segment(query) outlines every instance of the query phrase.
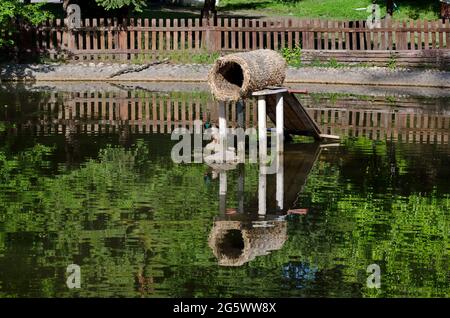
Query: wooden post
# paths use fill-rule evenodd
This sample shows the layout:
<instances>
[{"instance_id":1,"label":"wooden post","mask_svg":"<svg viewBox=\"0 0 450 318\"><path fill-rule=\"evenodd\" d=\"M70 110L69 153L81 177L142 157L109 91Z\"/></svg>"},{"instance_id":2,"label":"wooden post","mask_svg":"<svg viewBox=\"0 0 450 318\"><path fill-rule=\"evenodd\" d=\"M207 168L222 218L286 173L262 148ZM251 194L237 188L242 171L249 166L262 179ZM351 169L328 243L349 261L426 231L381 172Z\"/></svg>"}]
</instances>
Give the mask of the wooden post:
<instances>
[{"instance_id":1,"label":"wooden post","mask_svg":"<svg viewBox=\"0 0 450 318\"><path fill-rule=\"evenodd\" d=\"M266 118L266 97L264 96L258 96L258 128L259 150L259 159L261 163L265 163L267 155L267 141Z\"/></svg>"},{"instance_id":2,"label":"wooden post","mask_svg":"<svg viewBox=\"0 0 450 318\"><path fill-rule=\"evenodd\" d=\"M244 211L244 205L245 179L245 166L242 162L238 167L239 176L238 177L237 197L238 204L238 208L237 209L238 213L243 213Z\"/></svg>"},{"instance_id":3,"label":"wooden post","mask_svg":"<svg viewBox=\"0 0 450 318\"><path fill-rule=\"evenodd\" d=\"M276 130L277 140L276 149L277 155L276 160L276 194L277 210L283 210L284 192L284 168L283 163L284 141L284 104L283 93L277 93L276 96Z\"/></svg>"},{"instance_id":4,"label":"wooden post","mask_svg":"<svg viewBox=\"0 0 450 318\"><path fill-rule=\"evenodd\" d=\"M226 204L227 184L227 176L226 171L223 171L219 173L219 205L220 213L224 215L226 212Z\"/></svg>"},{"instance_id":5,"label":"wooden post","mask_svg":"<svg viewBox=\"0 0 450 318\"><path fill-rule=\"evenodd\" d=\"M258 215L266 215L266 171L265 166L267 155L267 141L266 118L266 98L263 94L263 96L258 96L258 128L259 150L259 157L260 163L259 165L260 169L259 173L258 206Z\"/></svg>"},{"instance_id":6,"label":"wooden post","mask_svg":"<svg viewBox=\"0 0 450 318\"><path fill-rule=\"evenodd\" d=\"M279 92L276 96L276 123L277 145L277 152L281 154L284 150L284 119L283 94Z\"/></svg>"},{"instance_id":7,"label":"wooden post","mask_svg":"<svg viewBox=\"0 0 450 318\"><path fill-rule=\"evenodd\" d=\"M276 196L277 208L279 211L283 210L284 206L284 170L283 153L279 151L279 149L276 150L278 150L277 159L276 186ZM277 149L278 148L278 143L277 145Z\"/></svg>"},{"instance_id":8,"label":"wooden post","mask_svg":"<svg viewBox=\"0 0 450 318\"><path fill-rule=\"evenodd\" d=\"M245 132L243 131L245 127L245 105L243 100L240 100L236 102L237 114L237 126L238 130L240 130L238 134L237 135L237 154L239 157L239 162L244 164L245 160Z\"/></svg>"},{"instance_id":9,"label":"wooden post","mask_svg":"<svg viewBox=\"0 0 450 318\"><path fill-rule=\"evenodd\" d=\"M259 173L258 194L258 214L262 216L266 215L266 176L264 164L260 161L259 168Z\"/></svg>"},{"instance_id":10,"label":"wooden post","mask_svg":"<svg viewBox=\"0 0 450 318\"><path fill-rule=\"evenodd\" d=\"M223 162L227 161L226 160L227 140L227 130L226 109L226 103L220 100L219 105L219 142L221 146L222 156Z\"/></svg>"}]
</instances>

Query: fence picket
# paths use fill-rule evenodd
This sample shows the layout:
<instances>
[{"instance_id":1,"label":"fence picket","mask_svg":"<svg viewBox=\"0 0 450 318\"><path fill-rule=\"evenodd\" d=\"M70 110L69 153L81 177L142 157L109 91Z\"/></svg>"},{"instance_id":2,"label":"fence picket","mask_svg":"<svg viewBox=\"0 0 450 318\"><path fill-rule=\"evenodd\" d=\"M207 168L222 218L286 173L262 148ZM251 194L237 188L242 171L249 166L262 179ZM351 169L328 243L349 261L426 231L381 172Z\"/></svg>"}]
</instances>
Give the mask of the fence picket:
<instances>
[{"instance_id":1,"label":"fence picket","mask_svg":"<svg viewBox=\"0 0 450 318\"><path fill-rule=\"evenodd\" d=\"M278 50L285 48L294 48L299 44L304 52L305 62L314 58L313 50L326 51L314 56L322 58L335 58L340 61L346 62L367 60L374 56L373 64L390 58L388 51L403 51L434 50L425 56L419 52L411 52L398 62L408 65L418 64L421 58L423 63L445 65L450 56L447 51L438 54L436 50L448 50L450 46L450 20L440 21L400 21L382 20L379 28L369 29L364 21L330 21L318 19L277 19L219 18L215 20L186 19L124 19L120 21L116 18L82 19L80 27L73 30L68 29L60 19L50 20L29 31L29 36L23 33L20 37L22 42L32 43L27 47L39 54L49 54L50 58L56 58L61 50L66 50L76 58L97 60L104 59L113 60L122 59L129 60L138 56L147 59L162 51L171 50L181 50L198 51L205 48L209 52L226 51L230 52L252 50L262 48Z\"/></svg>"}]
</instances>

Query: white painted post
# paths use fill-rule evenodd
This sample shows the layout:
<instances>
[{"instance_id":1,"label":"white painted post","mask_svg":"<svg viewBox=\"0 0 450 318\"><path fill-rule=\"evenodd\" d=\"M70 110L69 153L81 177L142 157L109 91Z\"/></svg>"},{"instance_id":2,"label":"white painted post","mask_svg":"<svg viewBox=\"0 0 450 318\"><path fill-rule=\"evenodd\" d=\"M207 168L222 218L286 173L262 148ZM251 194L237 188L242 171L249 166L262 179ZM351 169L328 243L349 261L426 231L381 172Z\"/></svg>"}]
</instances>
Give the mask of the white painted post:
<instances>
[{"instance_id":1,"label":"white painted post","mask_svg":"<svg viewBox=\"0 0 450 318\"><path fill-rule=\"evenodd\" d=\"M284 150L284 106L283 104L284 102L282 93L278 93L276 96L276 123L277 145L277 152L281 154Z\"/></svg>"},{"instance_id":2,"label":"white painted post","mask_svg":"<svg viewBox=\"0 0 450 318\"><path fill-rule=\"evenodd\" d=\"M277 157L277 164L276 185L276 196L277 208L279 211L283 210L284 206L284 168L283 157L283 153L278 150L277 148L278 152Z\"/></svg>"},{"instance_id":3,"label":"white painted post","mask_svg":"<svg viewBox=\"0 0 450 318\"><path fill-rule=\"evenodd\" d=\"M237 194L238 208L238 213L243 213L244 211L244 199L245 183L245 165L241 162L238 167L238 173L239 171L238 180Z\"/></svg>"},{"instance_id":4,"label":"white painted post","mask_svg":"<svg viewBox=\"0 0 450 318\"><path fill-rule=\"evenodd\" d=\"M264 170L265 170L262 162L260 162L259 180L258 187L258 214L262 216L266 215L266 174Z\"/></svg>"},{"instance_id":5,"label":"white painted post","mask_svg":"<svg viewBox=\"0 0 450 318\"><path fill-rule=\"evenodd\" d=\"M258 123L259 155L259 159L261 164L265 164L266 163L267 153L267 139L266 116L266 101L265 96L258 96Z\"/></svg>"},{"instance_id":6,"label":"white painted post","mask_svg":"<svg viewBox=\"0 0 450 318\"><path fill-rule=\"evenodd\" d=\"M221 214L225 215L226 211L226 206L227 186L227 175L225 171L223 171L219 173L219 209Z\"/></svg>"},{"instance_id":7,"label":"white painted post","mask_svg":"<svg viewBox=\"0 0 450 318\"><path fill-rule=\"evenodd\" d=\"M227 175L225 171L223 171L219 173L219 194L222 195L226 195L227 191Z\"/></svg>"},{"instance_id":8,"label":"white painted post","mask_svg":"<svg viewBox=\"0 0 450 318\"><path fill-rule=\"evenodd\" d=\"M241 99L236 103L237 111L237 126L238 130L237 139L237 154L239 163L244 163L245 161L245 133L244 129L245 123L245 104L243 100Z\"/></svg>"},{"instance_id":9,"label":"white painted post","mask_svg":"<svg viewBox=\"0 0 450 318\"><path fill-rule=\"evenodd\" d=\"M284 101L282 92L276 95L276 124L277 146L276 144L277 152L277 158L276 191L276 196L277 206L278 210L283 210L284 192L284 165L283 161L284 143Z\"/></svg>"},{"instance_id":10,"label":"white painted post","mask_svg":"<svg viewBox=\"0 0 450 318\"><path fill-rule=\"evenodd\" d=\"M219 105L219 113L218 111L219 119L219 142L221 146L222 155L222 159L221 163L226 161L227 139L227 130L226 109L226 103L220 100Z\"/></svg>"}]
</instances>

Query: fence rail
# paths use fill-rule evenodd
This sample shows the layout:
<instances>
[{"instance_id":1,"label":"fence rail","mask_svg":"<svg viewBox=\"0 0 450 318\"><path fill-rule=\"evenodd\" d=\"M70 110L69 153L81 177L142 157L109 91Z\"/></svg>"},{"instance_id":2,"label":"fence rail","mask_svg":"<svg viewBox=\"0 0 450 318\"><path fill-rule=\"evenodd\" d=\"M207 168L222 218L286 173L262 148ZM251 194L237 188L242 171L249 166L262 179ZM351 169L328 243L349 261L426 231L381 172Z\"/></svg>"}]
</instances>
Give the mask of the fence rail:
<instances>
[{"instance_id":1,"label":"fence rail","mask_svg":"<svg viewBox=\"0 0 450 318\"><path fill-rule=\"evenodd\" d=\"M72 59L93 60L128 60L136 58L151 59L160 54L166 54L173 51L210 52L227 52L244 51L265 48L276 50L299 47L308 52L321 52L326 55L330 52L345 52L351 54L356 51L367 53L385 51L410 52L410 56L422 51L450 51L450 20L426 21L398 21L382 20L379 27L370 29L364 21L334 21L314 19L239 19L219 18L215 20L185 19L109 19L84 19L79 28L69 29L60 18L34 28L23 28L19 40L19 47L30 53L46 54L53 58L64 56ZM448 54L439 53L437 59L450 59ZM427 57L433 57L435 53L428 53Z\"/></svg>"}]
</instances>

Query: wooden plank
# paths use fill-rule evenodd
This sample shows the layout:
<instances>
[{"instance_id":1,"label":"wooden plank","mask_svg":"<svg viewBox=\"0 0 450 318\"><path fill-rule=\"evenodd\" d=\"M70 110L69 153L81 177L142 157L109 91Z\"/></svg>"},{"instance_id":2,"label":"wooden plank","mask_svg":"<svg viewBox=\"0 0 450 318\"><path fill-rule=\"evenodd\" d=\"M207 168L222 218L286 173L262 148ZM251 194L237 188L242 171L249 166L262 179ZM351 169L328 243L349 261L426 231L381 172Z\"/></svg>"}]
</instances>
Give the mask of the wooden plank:
<instances>
[{"instance_id":1,"label":"wooden plank","mask_svg":"<svg viewBox=\"0 0 450 318\"><path fill-rule=\"evenodd\" d=\"M410 31L409 34L409 50L414 50L416 49L415 42L415 31ZM410 29L414 29L414 20L410 20L409 23L409 27Z\"/></svg>"},{"instance_id":2,"label":"wooden plank","mask_svg":"<svg viewBox=\"0 0 450 318\"><path fill-rule=\"evenodd\" d=\"M257 38L258 34L257 29L258 31L257 23L259 23L260 22L255 19L252 19L251 22L251 27L253 30L251 33L251 48L252 50L256 50L258 48L257 43Z\"/></svg>"},{"instance_id":3,"label":"wooden plank","mask_svg":"<svg viewBox=\"0 0 450 318\"><path fill-rule=\"evenodd\" d=\"M171 39L171 19L166 19L165 22L165 26L166 30L165 35L165 42L166 40L165 49L168 50L172 50Z\"/></svg>"},{"instance_id":4,"label":"wooden plank","mask_svg":"<svg viewBox=\"0 0 450 318\"><path fill-rule=\"evenodd\" d=\"M148 51L151 50L150 39L150 32L146 30L147 31L144 31L143 45L142 48L143 49ZM144 21L144 27L147 28L149 27L150 22L148 18L145 18Z\"/></svg>"},{"instance_id":5,"label":"wooden plank","mask_svg":"<svg viewBox=\"0 0 450 318\"><path fill-rule=\"evenodd\" d=\"M92 35L92 40L93 44L92 47L95 51L96 50L100 47L98 47L99 37L99 31L94 31ZM95 28L93 29L97 29L98 25L98 22L96 18L93 18L92 21L92 26Z\"/></svg>"},{"instance_id":6,"label":"wooden plank","mask_svg":"<svg viewBox=\"0 0 450 318\"><path fill-rule=\"evenodd\" d=\"M429 44L429 25L428 20L425 19L423 23L424 33L424 49L427 50L430 48Z\"/></svg>"},{"instance_id":7,"label":"wooden plank","mask_svg":"<svg viewBox=\"0 0 450 318\"><path fill-rule=\"evenodd\" d=\"M106 38L105 43L106 47L103 48L105 49L112 50L113 48L113 31L110 29L104 33ZM107 18L104 26L111 27L113 26L111 18Z\"/></svg>"},{"instance_id":8,"label":"wooden plank","mask_svg":"<svg viewBox=\"0 0 450 318\"><path fill-rule=\"evenodd\" d=\"M85 32L86 50L91 50L91 46L92 36L91 31L87 31ZM87 18L85 20L85 26L88 27L90 26L90 20L91 19Z\"/></svg>"},{"instance_id":9,"label":"wooden plank","mask_svg":"<svg viewBox=\"0 0 450 318\"><path fill-rule=\"evenodd\" d=\"M230 21L231 25L230 26L231 33L230 31L231 37L231 42L230 49L234 51L235 49L236 51L236 32L234 31L236 26L236 21L233 17Z\"/></svg>"},{"instance_id":10,"label":"wooden plank","mask_svg":"<svg viewBox=\"0 0 450 318\"><path fill-rule=\"evenodd\" d=\"M417 26L420 29L417 34L417 48L418 50L422 50L424 47L423 41L424 37L424 33L423 32L424 26L422 21L418 20L419 21L416 21Z\"/></svg>"},{"instance_id":11,"label":"wooden plank","mask_svg":"<svg viewBox=\"0 0 450 318\"><path fill-rule=\"evenodd\" d=\"M180 30L181 28L180 35L180 49L185 50L187 47L186 39L185 24L185 19L181 19L180 22Z\"/></svg>"},{"instance_id":12,"label":"wooden plank","mask_svg":"<svg viewBox=\"0 0 450 318\"><path fill-rule=\"evenodd\" d=\"M238 29L239 31L237 32L238 38L237 37L238 43L238 50L243 50L243 35L241 31L240 30L243 26L243 22L241 18L240 18L237 20L238 24Z\"/></svg>"},{"instance_id":13,"label":"wooden plank","mask_svg":"<svg viewBox=\"0 0 450 318\"><path fill-rule=\"evenodd\" d=\"M287 47L286 44L286 33L290 33L289 31L280 31L282 32L278 32L278 34L280 38L280 45L281 45L280 49ZM279 22L279 23L284 25L284 28L285 26L287 30L289 29L288 24L287 26L288 20L287 19L283 19L285 20Z\"/></svg>"},{"instance_id":14,"label":"wooden plank","mask_svg":"<svg viewBox=\"0 0 450 318\"><path fill-rule=\"evenodd\" d=\"M127 42L127 48L132 49L132 50L136 49L136 39L135 24L135 20L134 18L130 18L129 21L127 34L129 38L129 47L128 44L128 39Z\"/></svg>"},{"instance_id":15,"label":"wooden plank","mask_svg":"<svg viewBox=\"0 0 450 318\"><path fill-rule=\"evenodd\" d=\"M193 38L192 29L193 23L192 19L188 19L188 26L187 30L188 34L188 42L187 49L190 50L193 48L193 44L192 42Z\"/></svg>"},{"instance_id":16,"label":"wooden plank","mask_svg":"<svg viewBox=\"0 0 450 318\"><path fill-rule=\"evenodd\" d=\"M138 50L140 51L143 49L143 42L144 42L142 30L142 18L138 18L136 22L136 45ZM144 45L144 49L145 47ZM145 45L145 42L144 44Z\"/></svg>"},{"instance_id":17,"label":"wooden plank","mask_svg":"<svg viewBox=\"0 0 450 318\"><path fill-rule=\"evenodd\" d=\"M342 50L344 46L343 45L343 33L341 31L342 26L343 28L343 23L342 21L338 21L334 24L337 25L338 35L338 45L337 49Z\"/></svg>"},{"instance_id":18,"label":"wooden plank","mask_svg":"<svg viewBox=\"0 0 450 318\"><path fill-rule=\"evenodd\" d=\"M299 26L300 21L296 19L297 20L293 20L293 27L296 31L294 33L294 40L293 47L301 47L301 42L300 44L301 38L301 33L299 31Z\"/></svg>"},{"instance_id":19,"label":"wooden plank","mask_svg":"<svg viewBox=\"0 0 450 318\"><path fill-rule=\"evenodd\" d=\"M445 48L448 49L450 49L450 19L446 19L445 23L445 27L446 31L445 30L446 38L446 44Z\"/></svg>"},{"instance_id":20,"label":"wooden plank","mask_svg":"<svg viewBox=\"0 0 450 318\"><path fill-rule=\"evenodd\" d=\"M56 33L56 48L58 49L62 49L65 45L64 46L65 42L64 33L61 31L62 23L61 19L56 19L56 27L58 31Z\"/></svg>"},{"instance_id":21,"label":"wooden plank","mask_svg":"<svg viewBox=\"0 0 450 318\"><path fill-rule=\"evenodd\" d=\"M317 139L321 139L320 134L322 133L319 127L309 115L295 96L296 95L286 92L283 93L284 101L284 117L285 119L284 124L285 132L287 133L305 135L310 135ZM271 94L266 96L267 106L267 114L272 122L276 123L276 94Z\"/></svg>"},{"instance_id":22,"label":"wooden plank","mask_svg":"<svg viewBox=\"0 0 450 318\"><path fill-rule=\"evenodd\" d=\"M432 49L436 49L437 45L436 31L435 31L437 24L438 21L433 21L432 23L431 21L431 26L432 30L431 35L432 40L431 47Z\"/></svg>"},{"instance_id":23,"label":"wooden plank","mask_svg":"<svg viewBox=\"0 0 450 318\"><path fill-rule=\"evenodd\" d=\"M437 48L441 49L445 48L444 41L444 32L440 31L437 31L438 42L438 46ZM445 26L443 21L436 21L436 27L437 29L441 28Z\"/></svg>"},{"instance_id":24,"label":"wooden plank","mask_svg":"<svg viewBox=\"0 0 450 318\"><path fill-rule=\"evenodd\" d=\"M349 31L345 31L344 33L345 39L345 50L349 50L351 49L350 40L350 33ZM346 28L348 27L349 23L350 22L344 21L343 23L343 27Z\"/></svg>"},{"instance_id":25,"label":"wooden plank","mask_svg":"<svg viewBox=\"0 0 450 318\"><path fill-rule=\"evenodd\" d=\"M315 48L317 48L319 50L323 49L322 48L322 33L321 31L317 31L315 37L316 35L316 43ZM320 27L321 25L321 20L317 19L314 19L313 24L316 27Z\"/></svg>"},{"instance_id":26,"label":"wooden plank","mask_svg":"<svg viewBox=\"0 0 450 318\"><path fill-rule=\"evenodd\" d=\"M372 50L380 50L380 33L377 27L373 28L371 34L372 32Z\"/></svg>"},{"instance_id":27,"label":"wooden plank","mask_svg":"<svg viewBox=\"0 0 450 318\"><path fill-rule=\"evenodd\" d=\"M298 24L301 31L301 42L302 46L300 46L304 49L308 49L309 48L308 43L308 32L305 31L307 27L307 21L304 19L300 19L302 20L299 20Z\"/></svg>"},{"instance_id":28,"label":"wooden plank","mask_svg":"<svg viewBox=\"0 0 450 318\"><path fill-rule=\"evenodd\" d=\"M198 50L200 49L200 33L199 31L195 31L195 49ZM195 27L198 28L200 27L200 21L199 19L195 19Z\"/></svg>"},{"instance_id":29,"label":"wooden plank","mask_svg":"<svg viewBox=\"0 0 450 318\"><path fill-rule=\"evenodd\" d=\"M164 40L164 31L158 31L158 46L157 50L159 51L163 51L166 50L165 44L166 46L166 44ZM158 27L164 27L164 20L160 18L159 20L158 18Z\"/></svg>"},{"instance_id":30,"label":"wooden plank","mask_svg":"<svg viewBox=\"0 0 450 318\"><path fill-rule=\"evenodd\" d=\"M365 32L359 31L359 47L358 45L357 49L362 50L366 50L365 39ZM357 21L358 24L357 25L360 29L363 28L364 28L364 21Z\"/></svg>"},{"instance_id":31,"label":"wooden plank","mask_svg":"<svg viewBox=\"0 0 450 318\"><path fill-rule=\"evenodd\" d=\"M291 49L296 45L293 45L293 34L294 32L289 29L292 27L293 27L293 21L290 19L289 18L286 22L286 26L288 30L287 33L287 43L286 47L289 47L287 48Z\"/></svg>"},{"instance_id":32,"label":"wooden plank","mask_svg":"<svg viewBox=\"0 0 450 318\"><path fill-rule=\"evenodd\" d=\"M390 31L387 32L387 41L386 48L389 50L393 50L393 38L394 28L391 20L386 20L386 23L387 27Z\"/></svg>"},{"instance_id":33,"label":"wooden plank","mask_svg":"<svg viewBox=\"0 0 450 318\"><path fill-rule=\"evenodd\" d=\"M273 50L279 51L277 50L281 49L279 47L279 33L276 31L271 31L273 38ZM272 19L270 23L273 25L276 25L280 22Z\"/></svg>"},{"instance_id":34,"label":"wooden plank","mask_svg":"<svg viewBox=\"0 0 450 318\"><path fill-rule=\"evenodd\" d=\"M357 24L356 26L357 21L351 21L352 25L351 36L351 49L353 50L357 50L357 45L358 47L357 40L357 30L356 32Z\"/></svg>"},{"instance_id":35,"label":"wooden plank","mask_svg":"<svg viewBox=\"0 0 450 318\"><path fill-rule=\"evenodd\" d=\"M323 41L324 39L323 48L325 50L329 50L329 32L327 31L323 33ZM329 21L327 20L321 20L321 26L328 29L329 25L328 26Z\"/></svg>"},{"instance_id":36,"label":"wooden plank","mask_svg":"<svg viewBox=\"0 0 450 318\"><path fill-rule=\"evenodd\" d=\"M230 35L228 30L229 26L229 20L228 18L224 18L223 21L223 26L225 31L223 31L224 43L224 44L223 48L227 50L230 48Z\"/></svg>"},{"instance_id":37,"label":"wooden plank","mask_svg":"<svg viewBox=\"0 0 450 318\"><path fill-rule=\"evenodd\" d=\"M151 34L151 39L152 43L151 48L152 51L156 51L157 49L157 32L155 31L152 31ZM156 28L157 24L157 23L156 19L151 19L151 23L153 30Z\"/></svg>"},{"instance_id":38,"label":"wooden plank","mask_svg":"<svg viewBox=\"0 0 450 318\"><path fill-rule=\"evenodd\" d=\"M173 50L178 50L179 48L179 41L178 37L179 33L178 23L178 19L174 19L173 22L173 30L174 28L173 35Z\"/></svg>"}]
</instances>

